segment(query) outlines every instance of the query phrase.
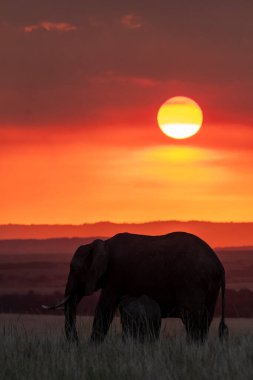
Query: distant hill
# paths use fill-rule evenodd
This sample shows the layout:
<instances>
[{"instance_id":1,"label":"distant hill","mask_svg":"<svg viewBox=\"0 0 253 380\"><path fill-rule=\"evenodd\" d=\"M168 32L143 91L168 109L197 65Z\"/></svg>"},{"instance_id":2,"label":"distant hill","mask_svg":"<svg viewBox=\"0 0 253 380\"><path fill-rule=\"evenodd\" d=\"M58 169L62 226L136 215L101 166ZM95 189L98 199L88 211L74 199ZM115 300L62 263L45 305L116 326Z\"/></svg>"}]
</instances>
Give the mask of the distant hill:
<instances>
[{"instance_id":1,"label":"distant hill","mask_svg":"<svg viewBox=\"0 0 253 380\"><path fill-rule=\"evenodd\" d=\"M18 225L12 224L4 225L0 225L0 239L39 239L60 238L64 237L68 238L72 238L76 237L85 238L100 236L110 237L119 232L127 232L143 234L156 235L164 234L175 231L184 231L198 235L214 247L249 246L253 246L253 222L247 223L237 223L233 222L229 223L222 223L195 221L182 222L180 221L155 221L153 222L141 223L137 224L131 223L122 223L100 222L92 224L72 225Z\"/></svg>"},{"instance_id":2,"label":"distant hill","mask_svg":"<svg viewBox=\"0 0 253 380\"><path fill-rule=\"evenodd\" d=\"M56 254L65 255L72 255L77 248L81 245L87 244L98 238L107 239L103 237L87 237L83 238L61 238L39 239L14 239L0 240L0 255L33 255L35 254L40 256L43 255L51 256ZM231 247L217 247L213 246L216 252L222 260L229 261L230 259L239 261L243 257L251 260L247 263L250 265L252 260L253 254L253 246Z\"/></svg>"},{"instance_id":3,"label":"distant hill","mask_svg":"<svg viewBox=\"0 0 253 380\"><path fill-rule=\"evenodd\" d=\"M81 245L87 244L93 241L97 237L92 237L90 238L61 238L39 239L20 239L4 240L0 240L0 255L31 255L36 254L40 255L47 254L53 255L54 254L73 254L76 249Z\"/></svg>"}]
</instances>

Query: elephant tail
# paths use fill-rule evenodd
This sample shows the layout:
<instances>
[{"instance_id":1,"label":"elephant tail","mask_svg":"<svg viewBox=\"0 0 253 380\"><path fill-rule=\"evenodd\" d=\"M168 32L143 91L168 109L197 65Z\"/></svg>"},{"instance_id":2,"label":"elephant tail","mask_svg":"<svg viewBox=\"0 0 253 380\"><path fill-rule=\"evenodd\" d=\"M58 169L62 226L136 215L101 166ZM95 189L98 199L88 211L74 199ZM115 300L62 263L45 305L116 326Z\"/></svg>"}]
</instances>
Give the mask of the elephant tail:
<instances>
[{"instance_id":1,"label":"elephant tail","mask_svg":"<svg viewBox=\"0 0 253 380\"><path fill-rule=\"evenodd\" d=\"M223 272L221 284L221 301L222 305L221 316L221 320L219 326L219 339L222 341L228 338L229 332L227 325L225 323L225 272Z\"/></svg>"}]
</instances>

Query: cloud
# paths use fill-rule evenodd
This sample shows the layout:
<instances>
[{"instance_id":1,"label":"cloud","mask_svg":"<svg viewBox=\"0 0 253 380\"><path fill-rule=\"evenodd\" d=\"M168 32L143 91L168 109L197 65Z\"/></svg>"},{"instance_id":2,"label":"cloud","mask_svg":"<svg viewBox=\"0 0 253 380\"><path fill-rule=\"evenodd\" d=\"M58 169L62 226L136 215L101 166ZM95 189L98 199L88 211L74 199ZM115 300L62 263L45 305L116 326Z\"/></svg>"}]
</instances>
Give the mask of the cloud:
<instances>
[{"instance_id":1,"label":"cloud","mask_svg":"<svg viewBox=\"0 0 253 380\"><path fill-rule=\"evenodd\" d=\"M146 88L159 86L159 81L154 80L151 78L146 77L142 76L135 76L119 75L115 73L112 71L108 71L104 73L103 74L91 77L89 81L94 84L110 84L129 85L136 86Z\"/></svg>"},{"instance_id":2,"label":"cloud","mask_svg":"<svg viewBox=\"0 0 253 380\"><path fill-rule=\"evenodd\" d=\"M0 22L0 43L2 47L0 65L0 113L1 125L38 125L76 123L100 123L100 113L114 106L114 110L107 114L108 122L115 123L122 119L134 125L137 114L142 123L149 124L158 106L168 98L179 94L191 97L197 101L203 108L206 123L240 123L253 125L252 102L252 76L253 56L249 37L253 24L250 18L253 2L243 8L236 0L231 0L231 7L225 9L220 2L216 8L204 2L196 0L197 13L191 2L185 3L186 11L182 13L180 2L166 2L158 0L156 8L151 0L145 1L145 7L136 5L140 2L121 2L114 0L110 2L96 1L82 2L74 7L70 1L62 0L60 13L56 2L33 0L24 0L28 6L10 7L11 2L2 2L6 8L5 14L0 5L0 12L3 22ZM66 39L58 36L76 37L66 45ZM130 105L136 106L132 114L129 110ZM128 29L139 25L143 25L136 29Z\"/></svg>"},{"instance_id":3,"label":"cloud","mask_svg":"<svg viewBox=\"0 0 253 380\"><path fill-rule=\"evenodd\" d=\"M77 29L78 28L74 25L66 22L53 22L45 21L40 23L26 26L25 25L24 30L26 33L30 33L33 32L37 30L43 30L48 32L52 31L67 32L72 31Z\"/></svg>"},{"instance_id":4,"label":"cloud","mask_svg":"<svg viewBox=\"0 0 253 380\"><path fill-rule=\"evenodd\" d=\"M121 19L121 23L125 28L130 29L138 29L142 27L142 24L137 16L133 14L128 14L122 17L124 18Z\"/></svg>"}]
</instances>

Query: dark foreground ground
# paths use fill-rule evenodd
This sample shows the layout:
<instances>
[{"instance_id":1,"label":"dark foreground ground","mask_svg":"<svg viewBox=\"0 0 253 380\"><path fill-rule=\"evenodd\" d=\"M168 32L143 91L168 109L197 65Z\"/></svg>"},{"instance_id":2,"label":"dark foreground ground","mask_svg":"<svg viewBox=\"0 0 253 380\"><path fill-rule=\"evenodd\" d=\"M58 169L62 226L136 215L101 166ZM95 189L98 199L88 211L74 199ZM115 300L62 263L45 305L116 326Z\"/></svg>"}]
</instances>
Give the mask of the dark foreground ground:
<instances>
[{"instance_id":1,"label":"dark foreground ground","mask_svg":"<svg viewBox=\"0 0 253 380\"><path fill-rule=\"evenodd\" d=\"M208 341L203 346L191 345L186 344L183 328L179 320L167 320L163 325L160 342L148 345L133 344L133 342L122 343L119 321L116 319L106 340L102 345L96 347L88 345L88 339L91 328L92 319L88 317L78 318L78 327L80 338L80 345L77 347L67 344L63 336L63 317L23 315L12 315L2 314L0 318L0 376L1 380L23 379L27 380L52 379L78 379L91 380L95 379L108 380L118 379L149 380L168 379L179 380L188 379L200 380L211 379L234 380L238 379L247 380L253 380L253 319L228 319L227 323L230 329L230 336L228 342L221 344L217 338L217 332L218 320L214 320Z\"/></svg>"}]
</instances>

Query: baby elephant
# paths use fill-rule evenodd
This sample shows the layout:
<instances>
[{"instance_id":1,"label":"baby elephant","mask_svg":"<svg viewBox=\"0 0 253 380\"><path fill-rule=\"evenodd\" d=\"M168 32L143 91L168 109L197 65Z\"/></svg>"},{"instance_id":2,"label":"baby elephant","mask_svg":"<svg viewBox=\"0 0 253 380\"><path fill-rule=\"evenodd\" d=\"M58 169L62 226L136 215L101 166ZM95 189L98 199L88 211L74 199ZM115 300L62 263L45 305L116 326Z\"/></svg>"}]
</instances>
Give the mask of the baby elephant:
<instances>
[{"instance_id":1,"label":"baby elephant","mask_svg":"<svg viewBox=\"0 0 253 380\"><path fill-rule=\"evenodd\" d=\"M140 297L123 296L121 300L119 305L119 309L121 318L122 329L123 335L123 340L129 337L142 343L148 342L152 342L158 339L160 331L161 325L161 311L159 305L152 299L144 295Z\"/></svg>"}]
</instances>

